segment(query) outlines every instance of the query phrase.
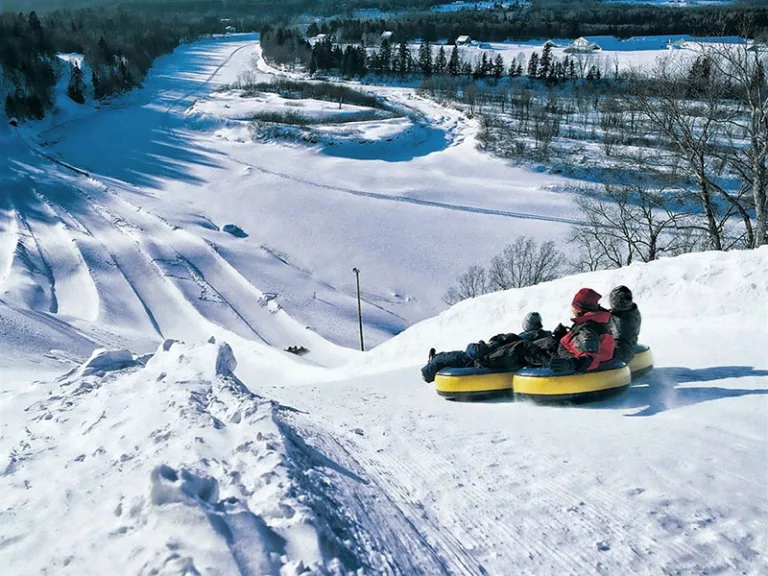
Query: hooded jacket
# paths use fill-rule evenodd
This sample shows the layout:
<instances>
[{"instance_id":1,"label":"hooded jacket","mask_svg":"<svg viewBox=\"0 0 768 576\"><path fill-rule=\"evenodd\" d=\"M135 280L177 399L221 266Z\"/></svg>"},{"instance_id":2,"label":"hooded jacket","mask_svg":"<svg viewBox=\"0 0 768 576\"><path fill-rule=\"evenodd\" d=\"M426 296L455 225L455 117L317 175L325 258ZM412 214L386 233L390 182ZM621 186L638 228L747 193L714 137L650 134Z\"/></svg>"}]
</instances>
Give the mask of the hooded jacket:
<instances>
[{"instance_id":1,"label":"hooded jacket","mask_svg":"<svg viewBox=\"0 0 768 576\"><path fill-rule=\"evenodd\" d=\"M597 311L588 311L573 319L574 324L566 335L561 338L557 353L559 357L572 358L579 360L579 364L586 370L594 370L603 362L611 361L614 354L615 342L608 325L612 314L608 311L601 310Z\"/></svg>"},{"instance_id":2,"label":"hooded jacket","mask_svg":"<svg viewBox=\"0 0 768 576\"><path fill-rule=\"evenodd\" d=\"M641 315L636 304L632 303L627 309L611 309L612 316L609 323L609 329L615 341L614 359L619 360L628 364L632 359L634 355L634 349L637 344L641 325Z\"/></svg>"}]
</instances>

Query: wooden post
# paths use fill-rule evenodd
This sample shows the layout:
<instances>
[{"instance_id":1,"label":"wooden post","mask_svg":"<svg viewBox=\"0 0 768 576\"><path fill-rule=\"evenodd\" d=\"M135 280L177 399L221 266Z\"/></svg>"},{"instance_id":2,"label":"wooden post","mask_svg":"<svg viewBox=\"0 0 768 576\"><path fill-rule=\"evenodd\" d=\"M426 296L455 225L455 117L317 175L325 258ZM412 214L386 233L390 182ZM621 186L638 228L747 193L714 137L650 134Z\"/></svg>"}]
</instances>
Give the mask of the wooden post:
<instances>
[{"instance_id":1,"label":"wooden post","mask_svg":"<svg viewBox=\"0 0 768 576\"><path fill-rule=\"evenodd\" d=\"M353 268L353 271L356 275L357 296L358 310L359 327L360 341L361 351L364 351L363 329L362 318L361 306L360 287L359 276L360 270L357 268Z\"/></svg>"}]
</instances>

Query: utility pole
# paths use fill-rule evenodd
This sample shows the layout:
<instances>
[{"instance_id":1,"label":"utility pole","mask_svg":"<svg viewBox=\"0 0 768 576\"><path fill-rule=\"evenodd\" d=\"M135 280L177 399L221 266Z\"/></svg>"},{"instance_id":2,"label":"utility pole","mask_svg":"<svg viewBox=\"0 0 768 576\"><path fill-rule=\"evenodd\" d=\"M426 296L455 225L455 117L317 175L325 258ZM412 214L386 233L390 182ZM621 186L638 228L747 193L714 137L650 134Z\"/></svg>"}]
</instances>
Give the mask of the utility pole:
<instances>
[{"instance_id":1,"label":"utility pole","mask_svg":"<svg viewBox=\"0 0 768 576\"><path fill-rule=\"evenodd\" d=\"M363 329L362 318L361 306L360 289L360 285L359 276L360 270L356 267L352 269L356 275L357 295L358 311L359 327L360 341L361 351L364 351Z\"/></svg>"}]
</instances>

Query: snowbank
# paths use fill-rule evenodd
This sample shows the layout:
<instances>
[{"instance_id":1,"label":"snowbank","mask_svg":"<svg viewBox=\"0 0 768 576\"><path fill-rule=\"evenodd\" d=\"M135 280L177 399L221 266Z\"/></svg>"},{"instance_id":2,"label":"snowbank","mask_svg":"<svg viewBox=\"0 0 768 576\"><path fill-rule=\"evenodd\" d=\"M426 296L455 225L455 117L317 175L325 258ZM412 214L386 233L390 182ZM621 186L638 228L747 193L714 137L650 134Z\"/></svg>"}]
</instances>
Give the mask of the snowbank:
<instances>
[{"instance_id":1,"label":"snowbank","mask_svg":"<svg viewBox=\"0 0 768 576\"><path fill-rule=\"evenodd\" d=\"M316 519L293 479L296 472L287 457L284 429L276 414L282 408L249 392L232 374L237 362L227 343L190 346L173 341L161 345L144 368L103 373L128 362L130 355L123 352L97 352L78 374L64 383L41 386L39 399L27 405L31 398L22 394L5 403L0 428L0 473L5 483L0 502L0 564L11 574L30 574L45 571L76 574L106 574L120 566L120 573L200 573L297 574L313 567L319 570L334 558L323 555L318 537L323 524Z\"/></svg>"}]
</instances>

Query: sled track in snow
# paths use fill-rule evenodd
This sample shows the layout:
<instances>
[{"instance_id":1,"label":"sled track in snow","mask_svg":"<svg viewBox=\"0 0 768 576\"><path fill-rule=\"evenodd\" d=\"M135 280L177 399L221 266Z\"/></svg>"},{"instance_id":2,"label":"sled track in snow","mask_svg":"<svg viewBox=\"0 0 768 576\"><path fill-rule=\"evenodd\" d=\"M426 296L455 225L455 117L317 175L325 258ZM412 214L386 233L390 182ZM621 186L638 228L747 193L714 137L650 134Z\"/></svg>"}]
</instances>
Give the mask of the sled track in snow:
<instances>
[{"instance_id":1,"label":"sled track in snow","mask_svg":"<svg viewBox=\"0 0 768 576\"><path fill-rule=\"evenodd\" d=\"M487 571L456 541L446 545L442 536L436 538L436 530L424 531L424 523L386 490L340 443L323 431L305 422L298 423L292 414L284 414L276 409L274 418L284 437L291 461L296 468L295 477L304 492L310 496L309 505L323 522L321 531L330 533L329 551L338 556L350 571L362 570L364 574L423 575L486 575Z\"/></svg>"},{"instance_id":2,"label":"sled track in snow","mask_svg":"<svg viewBox=\"0 0 768 576\"><path fill-rule=\"evenodd\" d=\"M12 269L19 237L18 220L18 216L14 205L9 195L4 194L0 194L0 208L3 218L0 222L0 287L8 278Z\"/></svg>"}]
</instances>

